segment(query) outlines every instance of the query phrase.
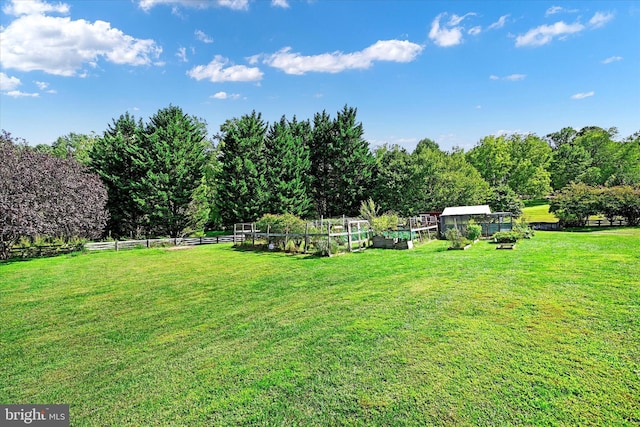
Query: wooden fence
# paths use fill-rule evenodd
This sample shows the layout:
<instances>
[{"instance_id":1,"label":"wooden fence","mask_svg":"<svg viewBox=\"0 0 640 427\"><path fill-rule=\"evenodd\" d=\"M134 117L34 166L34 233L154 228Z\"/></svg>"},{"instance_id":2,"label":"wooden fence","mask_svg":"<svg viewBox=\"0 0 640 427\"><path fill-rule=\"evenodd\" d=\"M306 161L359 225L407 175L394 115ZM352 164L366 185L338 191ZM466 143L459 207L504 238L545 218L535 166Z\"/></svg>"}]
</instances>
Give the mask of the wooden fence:
<instances>
[{"instance_id":1,"label":"wooden fence","mask_svg":"<svg viewBox=\"0 0 640 427\"><path fill-rule=\"evenodd\" d=\"M585 227L602 227L623 226L627 226L627 221L623 219L616 219L612 221L605 219L591 219L586 222ZM561 230L559 222L532 222L528 225L535 230L544 230L548 231L555 230Z\"/></svg>"},{"instance_id":2,"label":"wooden fence","mask_svg":"<svg viewBox=\"0 0 640 427\"><path fill-rule=\"evenodd\" d=\"M256 246L264 246L270 250L279 249L287 249L291 243L295 247L294 251L305 253L315 253L320 255L329 256L344 252L358 251L369 246L372 233L369 227L368 221L345 219L338 222L334 220L326 220L319 224L308 223L304 233L275 233L270 231L269 227L265 230L258 230L255 223L239 223L234 226L235 241Z\"/></svg>"},{"instance_id":3,"label":"wooden fence","mask_svg":"<svg viewBox=\"0 0 640 427\"><path fill-rule=\"evenodd\" d=\"M146 248L172 246L193 246L207 244L230 243L238 243L242 237L234 237L234 235L227 235L223 236L182 238L143 239L139 240L115 241L86 243L83 248L88 251L111 250L122 250L138 248Z\"/></svg>"},{"instance_id":4,"label":"wooden fence","mask_svg":"<svg viewBox=\"0 0 640 427\"><path fill-rule=\"evenodd\" d=\"M67 254L73 252L82 250L83 244L52 244L50 245L36 245L21 247L14 247L10 249L10 258L29 258L53 256L63 254Z\"/></svg>"}]
</instances>

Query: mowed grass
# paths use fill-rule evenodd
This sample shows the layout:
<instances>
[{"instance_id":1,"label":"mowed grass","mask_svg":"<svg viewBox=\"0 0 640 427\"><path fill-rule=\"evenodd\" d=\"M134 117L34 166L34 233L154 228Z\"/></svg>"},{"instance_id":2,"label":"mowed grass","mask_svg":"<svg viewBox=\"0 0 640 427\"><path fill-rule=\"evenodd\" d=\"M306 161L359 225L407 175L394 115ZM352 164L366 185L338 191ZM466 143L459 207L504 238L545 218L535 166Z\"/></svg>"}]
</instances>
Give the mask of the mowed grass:
<instances>
[{"instance_id":1,"label":"mowed grass","mask_svg":"<svg viewBox=\"0 0 640 427\"><path fill-rule=\"evenodd\" d=\"M150 249L86 254L0 264L0 403L70 403L72 426L141 425L352 425L356 426L473 425L639 425L640 416L640 228L577 233L538 232L534 239L519 243L514 251L501 251L484 241L465 251L446 251L446 242L436 241L409 251L369 250L330 259L236 250L227 245L202 246L187 250Z\"/></svg>"},{"instance_id":2,"label":"mowed grass","mask_svg":"<svg viewBox=\"0 0 640 427\"><path fill-rule=\"evenodd\" d=\"M545 203L541 204L533 203L532 204L523 208L523 214L522 216L525 221L529 223L532 222L551 222L553 223L558 222L558 218L553 214L549 212L549 204Z\"/></svg>"}]
</instances>

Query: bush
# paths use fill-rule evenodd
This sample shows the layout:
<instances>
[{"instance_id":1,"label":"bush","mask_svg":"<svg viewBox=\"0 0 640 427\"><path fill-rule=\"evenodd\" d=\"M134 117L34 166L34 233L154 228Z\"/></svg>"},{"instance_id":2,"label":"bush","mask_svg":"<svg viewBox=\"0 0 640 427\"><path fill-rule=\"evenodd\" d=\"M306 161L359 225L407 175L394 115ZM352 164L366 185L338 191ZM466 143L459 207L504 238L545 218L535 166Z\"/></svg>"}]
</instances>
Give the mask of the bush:
<instances>
[{"instance_id":1,"label":"bush","mask_svg":"<svg viewBox=\"0 0 640 427\"><path fill-rule=\"evenodd\" d=\"M458 229L454 227L446 230L445 235L446 239L450 241L450 248L455 248L460 249L471 243L471 241L465 238L462 233Z\"/></svg>"},{"instance_id":2,"label":"bush","mask_svg":"<svg viewBox=\"0 0 640 427\"><path fill-rule=\"evenodd\" d=\"M292 214L284 214L278 215L270 214L266 214L256 222L257 229L264 233L268 232L276 234L305 234L306 222ZM283 250L298 251L303 239L299 238L293 240L295 249L290 244L290 239L284 236L275 236L270 238L271 242L278 248Z\"/></svg>"},{"instance_id":3,"label":"bush","mask_svg":"<svg viewBox=\"0 0 640 427\"><path fill-rule=\"evenodd\" d=\"M498 243L516 243L521 237L521 233L511 230L513 231L506 231L496 232L493 236L494 241Z\"/></svg>"},{"instance_id":4,"label":"bush","mask_svg":"<svg viewBox=\"0 0 640 427\"><path fill-rule=\"evenodd\" d=\"M513 227L512 231L514 231L518 233L519 234L519 238L522 238L529 239L534 236L534 230L532 230L526 222L522 221L520 222L514 222L512 227Z\"/></svg>"},{"instance_id":5,"label":"bush","mask_svg":"<svg viewBox=\"0 0 640 427\"><path fill-rule=\"evenodd\" d=\"M467 227L467 237L469 240L474 241L480 238L481 237L482 229L481 225L473 223L469 223Z\"/></svg>"},{"instance_id":6,"label":"bush","mask_svg":"<svg viewBox=\"0 0 640 427\"><path fill-rule=\"evenodd\" d=\"M387 212L381 216L375 217L372 220L371 225L376 235L383 235L387 231L392 231L397 229L399 218L397 214L393 212Z\"/></svg>"}]
</instances>

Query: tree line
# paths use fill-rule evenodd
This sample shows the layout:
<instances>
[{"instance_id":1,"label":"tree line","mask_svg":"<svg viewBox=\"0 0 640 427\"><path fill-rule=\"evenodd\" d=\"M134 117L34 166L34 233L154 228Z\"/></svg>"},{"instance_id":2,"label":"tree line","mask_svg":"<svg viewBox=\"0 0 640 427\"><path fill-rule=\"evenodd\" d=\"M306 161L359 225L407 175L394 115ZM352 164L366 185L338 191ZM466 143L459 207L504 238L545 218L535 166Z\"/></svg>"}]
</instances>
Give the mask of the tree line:
<instances>
[{"instance_id":1,"label":"tree line","mask_svg":"<svg viewBox=\"0 0 640 427\"><path fill-rule=\"evenodd\" d=\"M357 109L346 105L333 116L323 111L306 120L284 117L270 124L256 111L223 122L217 135L208 137L204 120L188 114L176 106L163 107L146 122L126 113L114 120L101 135L70 134L60 137L51 145L17 144L4 132L2 156L19 163L15 153L28 153L23 157L38 156L60 169L73 169L84 177L97 176L102 189L95 188L95 194L106 192L103 209L107 214L95 223L106 223L102 235L114 238L127 238L183 235L209 228L228 227L237 222L255 221L265 214L289 213L302 218L357 216L362 201L372 198L383 211L393 211L402 216L441 210L448 206L488 203L494 211L509 211L519 215L523 200L539 198L580 183L591 187L638 186L640 182L640 132L618 141L616 128L585 127L579 130L566 128L541 138L531 133L483 137L469 152L458 148L445 152L432 140L423 138L412 152L397 145L385 145L372 149L364 138L363 124L357 120ZM27 192L26 188L5 185L0 213L4 216L16 202L16 192ZM12 182L6 167L1 169L3 182ZM40 168L42 174L54 177L48 168ZM68 162L55 164L54 157ZM99 208L100 203L87 196Z\"/></svg>"}]
</instances>

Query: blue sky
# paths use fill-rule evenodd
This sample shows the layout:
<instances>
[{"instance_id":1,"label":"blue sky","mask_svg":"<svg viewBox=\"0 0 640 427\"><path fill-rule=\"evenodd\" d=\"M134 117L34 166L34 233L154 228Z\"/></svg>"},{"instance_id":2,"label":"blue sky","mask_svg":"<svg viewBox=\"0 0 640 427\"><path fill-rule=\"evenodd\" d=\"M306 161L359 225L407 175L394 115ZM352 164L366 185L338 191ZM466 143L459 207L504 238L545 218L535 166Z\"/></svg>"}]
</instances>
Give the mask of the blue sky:
<instances>
[{"instance_id":1,"label":"blue sky","mask_svg":"<svg viewBox=\"0 0 640 427\"><path fill-rule=\"evenodd\" d=\"M457 145L469 150L483 136L512 132L546 134L568 126L617 126L622 138L640 129L640 3L636 1L551 1L457 1L191 0L124 0L42 1L10 0L2 3L0 46L0 127L35 144L48 143L67 133L102 133L111 121L127 111L146 120L158 110L172 104L207 121L210 133L214 135L225 120L256 110L270 123L283 115L305 119L324 109L332 115L346 104L356 107L371 146L394 142L412 150L421 138L432 138L445 150Z\"/></svg>"}]
</instances>

